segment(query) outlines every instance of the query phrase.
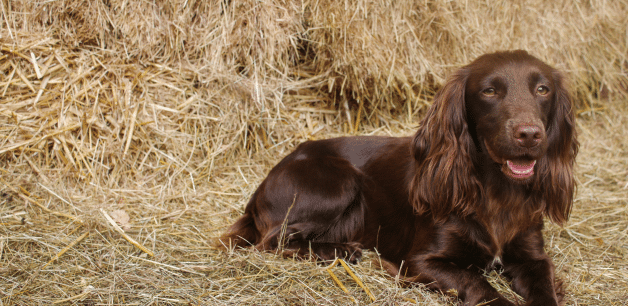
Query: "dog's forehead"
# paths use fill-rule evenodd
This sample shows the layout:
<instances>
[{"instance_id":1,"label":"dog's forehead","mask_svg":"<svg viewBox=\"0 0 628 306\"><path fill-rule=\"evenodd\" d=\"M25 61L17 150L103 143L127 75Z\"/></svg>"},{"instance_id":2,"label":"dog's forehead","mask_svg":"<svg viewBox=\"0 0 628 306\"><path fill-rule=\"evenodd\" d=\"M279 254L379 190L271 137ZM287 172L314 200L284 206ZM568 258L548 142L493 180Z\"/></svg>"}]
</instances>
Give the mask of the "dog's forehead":
<instances>
[{"instance_id":1,"label":"dog's forehead","mask_svg":"<svg viewBox=\"0 0 628 306\"><path fill-rule=\"evenodd\" d=\"M527 84L530 80L530 78L546 79L550 80L550 76L544 67L534 62L512 62L508 63L504 63L495 65L492 72L484 77L491 78L491 79L496 78L502 79L511 84L516 84L520 83Z\"/></svg>"},{"instance_id":2,"label":"dog's forehead","mask_svg":"<svg viewBox=\"0 0 628 306\"><path fill-rule=\"evenodd\" d=\"M540 80L549 80L550 78L541 68L536 65L531 64L513 63L495 63L495 64L484 69L471 69L470 77L467 82L466 89L472 91L481 90L486 87L505 86L523 86L527 87L532 82L537 82Z\"/></svg>"},{"instance_id":3,"label":"dog's forehead","mask_svg":"<svg viewBox=\"0 0 628 306\"><path fill-rule=\"evenodd\" d=\"M498 52L481 56L475 60L466 67L471 76L470 80L475 81L475 85L486 86L490 85L495 81L502 81L510 84L523 83L529 83L532 81L546 80L552 82L554 69L537 58L525 52L517 51L511 52ZM474 88L474 84L467 84Z\"/></svg>"}]
</instances>

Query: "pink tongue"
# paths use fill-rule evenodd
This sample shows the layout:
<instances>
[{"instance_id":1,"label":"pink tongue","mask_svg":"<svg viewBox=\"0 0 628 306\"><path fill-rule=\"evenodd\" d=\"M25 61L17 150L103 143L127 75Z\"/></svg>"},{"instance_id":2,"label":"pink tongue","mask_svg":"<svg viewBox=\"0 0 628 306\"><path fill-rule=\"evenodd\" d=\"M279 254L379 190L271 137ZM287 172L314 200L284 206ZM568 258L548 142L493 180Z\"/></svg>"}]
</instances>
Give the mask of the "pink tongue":
<instances>
[{"instance_id":1,"label":"pink tongue","mask_svg":"<svg viewBox=\"0 0 628 306\"><path fill-rule=\"evenodd\" d=\"M535 160L529 163L525 164L516 164L513 162L509 160L507 160L507 165L511 171L515 174L522 175L526 175L532 173L533 170L536 162Z\"/></svg>"}]
</instances>

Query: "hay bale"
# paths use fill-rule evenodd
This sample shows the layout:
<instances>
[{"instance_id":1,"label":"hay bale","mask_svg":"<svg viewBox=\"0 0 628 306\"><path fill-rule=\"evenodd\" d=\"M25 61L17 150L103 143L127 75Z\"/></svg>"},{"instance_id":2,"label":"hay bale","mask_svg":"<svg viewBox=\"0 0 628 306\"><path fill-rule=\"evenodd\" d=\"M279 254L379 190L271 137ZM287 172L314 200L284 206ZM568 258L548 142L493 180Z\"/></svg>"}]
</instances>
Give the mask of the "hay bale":
<instances>
[{"instance_id":1,"label":"hay bale","mask_svg":"<svg viewBox=\"0 0 628 306\"><path fill-rule=\"evenodd\" d=\"M621 78L626 75L627 65L625 14L627 8L625 3L592 2L587 4L533 1L521 4L508 1L482 2L360 1L342 2L334 1L316 1L306 6L307 36L312 53L314 75L325 74L331 77L325 89L351 100L369 102L378 107L394 108L409 102L419 108L418 100L426 87L442 85L446 73L484 53L507 49L526 49L565 70L573 77L576 90L580 98L589 98L593 95L599 95L603 88L611 92L626 91L626 81Z\"/></svg>"}]
</instances>

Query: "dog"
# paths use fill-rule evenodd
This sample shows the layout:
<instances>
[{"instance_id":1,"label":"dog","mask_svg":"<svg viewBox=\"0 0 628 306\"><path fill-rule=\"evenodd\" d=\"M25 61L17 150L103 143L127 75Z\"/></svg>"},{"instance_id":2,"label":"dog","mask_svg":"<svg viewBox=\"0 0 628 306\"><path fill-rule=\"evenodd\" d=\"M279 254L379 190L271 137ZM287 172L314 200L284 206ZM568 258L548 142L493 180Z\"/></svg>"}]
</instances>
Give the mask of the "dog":
<instances>
[{"instance_id":1,"label":"dog","mask_svg":"<svg viewBox=\"0 0 628 306\"><path fill-rule=\"evenodd\" d=\"M313 257L325 261L341 257L354 263L362 256L362 249L377 249L386 270L408 283L423 283L429 288L443 292L455 292L464 305L515 305L497 292L482 275L482 271L499 267L512 283L512 289L525 299L527 305L560 305L563 295L562 288L555 278L553 260L545 253L542 232L544 215L560 226L569 218L575 187L573 169L579 145L575 129L573 103L561 73L525 51L517 50L485 54L453 73L435 96L433 103L413 137L346 137L304 142L276 165L254 193L243 214L220 239L225 244L239 246L253 245L260 250L281 250L286 256Z\"/></svg>"}]
</instances>

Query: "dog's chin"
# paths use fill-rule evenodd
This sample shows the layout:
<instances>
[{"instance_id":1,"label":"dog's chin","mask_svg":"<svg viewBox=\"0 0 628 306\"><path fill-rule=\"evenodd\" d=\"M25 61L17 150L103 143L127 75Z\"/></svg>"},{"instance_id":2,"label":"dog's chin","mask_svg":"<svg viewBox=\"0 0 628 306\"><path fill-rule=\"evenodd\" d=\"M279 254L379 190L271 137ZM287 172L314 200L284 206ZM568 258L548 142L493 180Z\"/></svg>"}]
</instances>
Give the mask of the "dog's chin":
<instances>
[{"instance_id":1,"label":"dog's chin","mask_svg":"<svg viewBox=\"0 0 628 306\"><path fill-rule=\"evenodd\" d=\"M496 163L501 165L501 172L510 180L515 183L526 184L531 182L535 174L536 159L525 156L518 157L507 159L509 158L501 158L496 155L485 140L485 147L490 158Z\"/></svg>"}]
</instances>

